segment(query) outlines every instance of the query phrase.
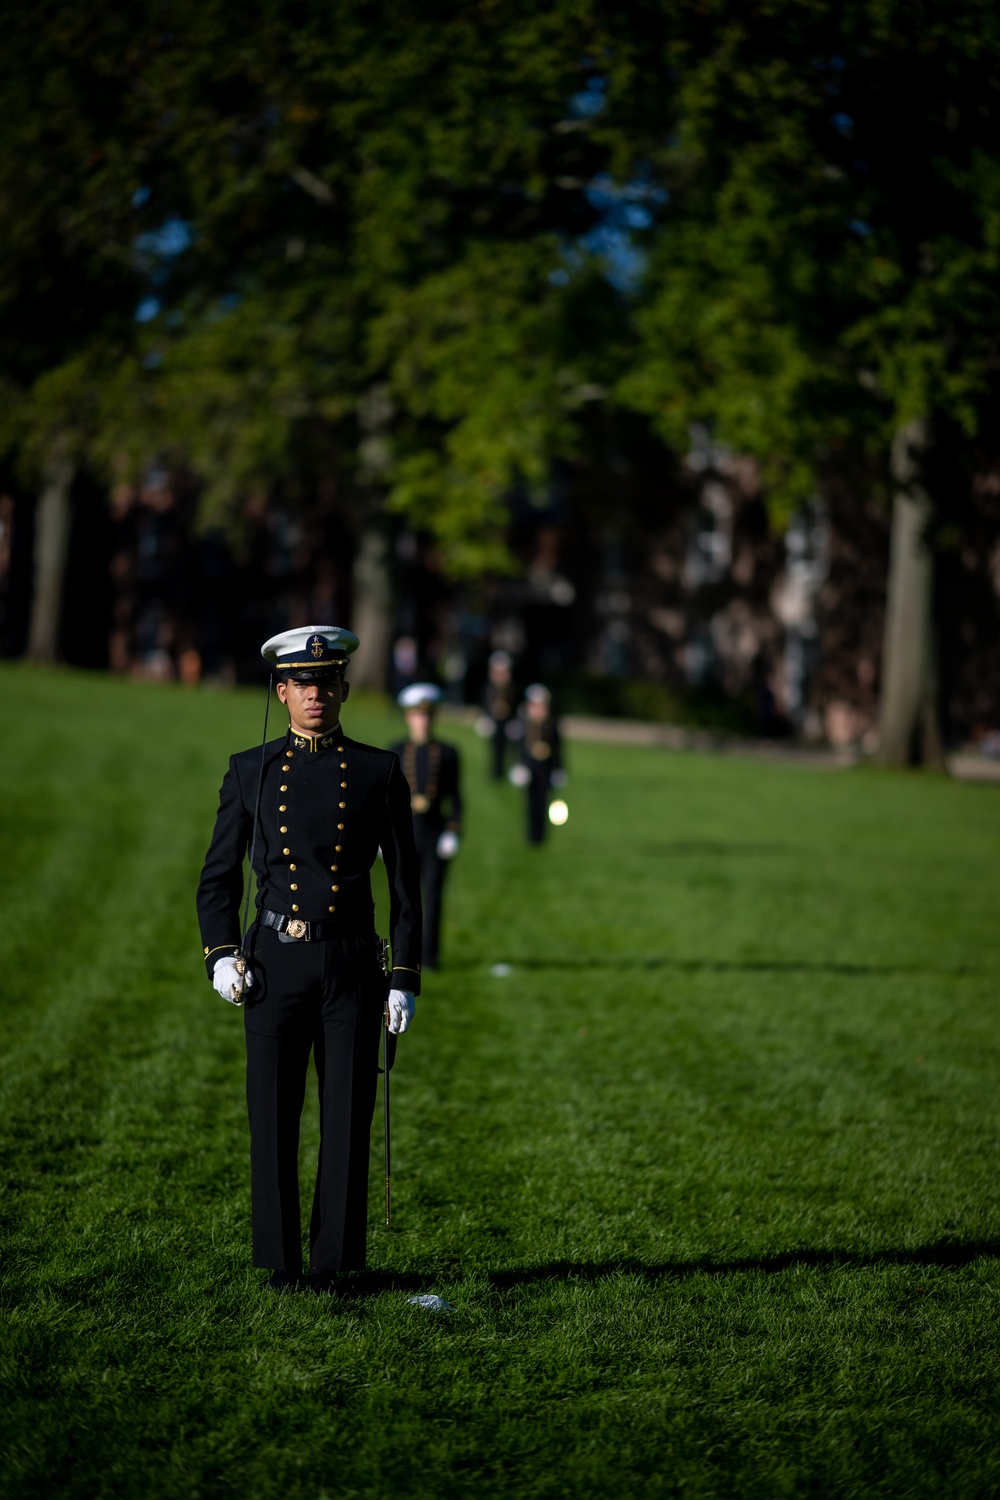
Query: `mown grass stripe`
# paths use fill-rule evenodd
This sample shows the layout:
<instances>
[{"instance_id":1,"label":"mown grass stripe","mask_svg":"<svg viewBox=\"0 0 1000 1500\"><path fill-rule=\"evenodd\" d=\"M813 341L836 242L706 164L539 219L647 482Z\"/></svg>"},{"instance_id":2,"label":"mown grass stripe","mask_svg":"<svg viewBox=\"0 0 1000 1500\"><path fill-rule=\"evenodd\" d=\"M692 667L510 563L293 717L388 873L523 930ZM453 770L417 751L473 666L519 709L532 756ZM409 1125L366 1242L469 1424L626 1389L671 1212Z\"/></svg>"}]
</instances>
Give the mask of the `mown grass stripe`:
<instances>
[{"instance_id":1,"label":"mown grass stripe","mask_svg":"<svg viewBox=\"0 0 1000 1500\"><path fill-rule=\"evenodd\" d=\"M1000 1119L996 896L1000 871L1000 802L994 790L904 774L826 773L642 749L572 745L569 824L542 851L524 848L518 795L483 780L483 747L461 730L470 806L466 843L450 875L445 971L430 977L395 1077L396 1231L379 1232L377 1141L373 1168L371 1267L334 1300L268 1296L249 1266L247 1155L240 1019L205 983L192 896L227 756L258 736L261 699L3 668L0 677L23 722L38 723L57 685L61 722L29 755L17 724L0 733L0 871L14 917L3 926L1 1042L3 1495L291 1497L654 1495L984 1496L996 1488L1000 1212L994 1178ZM350 700L351 732L386 744L398 724L375 704ZM437 1319L407 1305L413 1290L439 1291L458 1311ZM315 1150L315 1104L309 1101L302 1161Z\"/></svg>"}]
</instances>

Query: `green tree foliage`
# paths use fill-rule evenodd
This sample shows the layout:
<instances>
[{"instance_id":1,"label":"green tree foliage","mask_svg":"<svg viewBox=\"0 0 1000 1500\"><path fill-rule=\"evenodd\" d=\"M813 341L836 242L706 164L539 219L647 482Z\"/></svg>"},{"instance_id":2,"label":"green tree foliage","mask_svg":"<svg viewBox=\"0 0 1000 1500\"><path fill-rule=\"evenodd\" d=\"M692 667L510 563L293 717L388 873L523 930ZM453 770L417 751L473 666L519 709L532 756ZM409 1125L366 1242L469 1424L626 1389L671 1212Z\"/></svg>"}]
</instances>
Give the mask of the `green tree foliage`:
<instances>
[{"instance_id":1,"label":"green tree foliage","mask_svg":"<svg viewBox=\"0 0 1000 1500\"><path fill-rule=\"evenodd\" d=\"M226 0L160 2L141 8L50 5L44 27L8 6L0 81L5 120L0 147L0 206L10 230L0 248L0 367L8 389L8 445L39 452L62 422L106 465L172 451L202 477L206 521L233 524L246 494L279 478L304 484L333 473L362 508L387 501L436 535L456 572L498 561L506 493L543 486L553 459L578 455L595 398L645 411L669 443L683 447L691 420L709 420L728 443L758 456L777 513L812 490L816 470L854 450L887 454L889 433L915 416L946 415L970 440L983 431L994 394L998 322L1000 20L986 0L833 1L633 0L631 4L469 5L268 0L246 9ZM632 229L646 271L624 279L601 261L596 180L619 192L643 184L648 210ZM389 403L377 433L363 417L374 390Z\"/></svg>"},{"instance_id":2,"label":"green tree foliage","mask_svg":"<svg viewBox=\"0 0 1000 1500\"><path fill-rule=\"evenodd\" d=\"M206 516L216 522L238 511L240 494L280 476L333 470L371 502L380 495L437 536L454 571L473 572L501 561L505 497L514 485L542 488L554 457L575 452L577 419L620 340L612 288L578 255L579 274L569 278L563 262L597 218L587 186L611 156L592 119L572 106L607 51L608 19L599 8L439 7L344 5L332 19L327 7L274 6L248 29L226 5L172 9L171 36L145 72L151 116L168 122L147 171L148 273L159 307L144 331L145 359L130 366L129 393L116 403L122 429L103 438L124 451L157 431L204 475ZM374 437L359 415L371 391L385 386L393 419ZM183 225L183 247L172 248L162 226Z\"/></svg>"},{"instance_id":3,"label":"green tree foliage","mask_svg":"<svg viewBox=\"0 0 1000 1500\"><path fill-rule=\"evenodd\" d=\"M553 459L579 457L581 413L603 389L592 382L593 369L609 363L606 342L588 347L581 335L594 321L587 317L586 296L599 303L608 293L592 272L579 287L555 290L549 278L560 263L560 248L553 236L522 245L473 245L459 263L411 288L400 288L374 326L371 348L376 361L387 368L393 391L399 393L408 421L399 436L390 503L437 536L456 570L473 574L503 561L496 544L506 523L506 500L515 485L547 498Z\"/></svg>"},{"instance_id":4,"label":"green tree foliage","mask_svg":"<svg viewBox=\"0 0 1000 1500\"><path fill-rule=\"evenodd\" d=\"M38 474L51 444L78 451L99 419L100 388L133 340L135 306L141 293L142 275L131 248L140 220L133 200L140 143L133 77L148 46L137 18L114 8L49 6L44 14L6 2L0 9L4 45L0 52L0 223L0 446L17 452L28 472Z\"/></svg>"},{"instance_id":5,"label":"green tree foliage","mask_svg":"<svg viewBox=\"0 0 1000 1500\"><path fill-rule=\"evenodd\" d=\"M906 5L884 0L838 5L769 0L748 12L728 3L678 8L669 44L676 79L674 128L650 151L653 170L672 195L651 251L649 280L635 323L645 350L619 385L619 396L649 413L668 440L676 441L694 414L709 420L723 440L758 457L773 512L780 516L809 495L819 473L860 456L893 487L893 530L881 679L880 756L895 764L914 757L941 763L933 619L934 577L929 543L961 510L971 473L995 430L1000 322L1000 16L982 0ZM932 480L934 441L943 482Z\"/></svg>"},{"instance_id":6,"label":"green tree foliage","mask_svg":"<svg viewBox=\"0 0 1000 1500\"><path fill-rule=\"evenodd\" d=\"M664 50L675 72L673 130L650 148L651 169L670 190L670 200L650 247L649 275L636 322L644 352L621 382L620 395L652 415L669 441L679 442L691 417L709 418L732 446L758 455L777 508L793 504L812 489L816 469L853 446L878 447L886 468L890 435L915 418L946 416L971 439L984 431L995 408L1000 302L1000 16L980 0L910 5L892 3L806 4L799 0L773 0L751 8L725 4L672 7L679 21Z\"/></svg>"}]
</instances>

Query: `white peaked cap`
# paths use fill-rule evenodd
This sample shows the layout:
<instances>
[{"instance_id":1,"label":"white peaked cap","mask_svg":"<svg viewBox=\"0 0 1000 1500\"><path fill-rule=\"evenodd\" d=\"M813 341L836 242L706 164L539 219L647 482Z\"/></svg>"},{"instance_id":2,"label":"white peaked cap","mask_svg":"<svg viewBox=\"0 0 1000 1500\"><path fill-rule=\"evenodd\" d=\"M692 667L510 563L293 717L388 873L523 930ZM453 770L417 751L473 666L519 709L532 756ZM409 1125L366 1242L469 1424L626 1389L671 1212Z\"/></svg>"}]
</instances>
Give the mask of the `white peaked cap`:
<instances>
[{"instance_id":1,"label":"white peaked cap","mask_svg":"<svg viewBox=\"0 0 1000 1500\"><path fill-rule=\"evenodd\" d=\"M548 703L551 699L551 692L547 687L539 683L533 683L526 688L525 693L525 697L527 701L535 703L543 702Z\"/></svg>"},{"instance_id":2,"label":"white peaked cap","mask_svg":"<svg viewBox=\"0 0 1000 1500\"><path fill-rule=\"evenodd\" d=\"M315 625L286 630L270 638L261 648L261 656L274 667L280 670L295 668L301 669L340 665L358 648L360 641L354 634L339 626Z\"/></svg>"},{"instance_id":3,"label":"white peaked cap","mask_svg":"<svg viewBox=\"0 0 1000 1500\"><path fill-rule=\"evenodd\" d=\"M414 683L405 688L397 695L397 704L404 709L410 709L425 705L430 706L435 705L441 701L442 695L440 688L431 683Z\"/></svg>"}]
</instances>

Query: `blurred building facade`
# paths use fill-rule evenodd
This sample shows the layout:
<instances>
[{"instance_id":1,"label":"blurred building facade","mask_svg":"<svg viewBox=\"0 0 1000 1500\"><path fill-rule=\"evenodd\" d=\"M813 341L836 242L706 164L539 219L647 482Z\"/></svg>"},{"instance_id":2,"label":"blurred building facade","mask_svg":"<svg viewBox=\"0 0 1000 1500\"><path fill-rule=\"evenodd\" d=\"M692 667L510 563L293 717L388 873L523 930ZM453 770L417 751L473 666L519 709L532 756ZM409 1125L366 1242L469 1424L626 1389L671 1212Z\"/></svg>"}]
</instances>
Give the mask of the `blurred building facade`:
<instances>
[{"instance_id":1,"label":"blurred building facade","mask_svg":"<svg viewBox=\"0 0 1000 1500\"><path fill-rule=\"evenodd\" d=\"M873 747L875 734L888 547L886 507L832 480L778 532L770 524L753 462L716 447L706 432L695 431L685 460L667 463L660 448L604 442L602 466L557 474L542 505L513 496L509 534L516 570L470 584L449 582L431 543L391 518L376 516L363 537L331 484L306 497L275 492L247 501L242 534L230 537L198 528L198 489L187 477L151 467L138 485L118 485L109 499L85 479L78 481L63 611L62 654L67 663L157 679L223 683L259 680L259 642L283 627L328 620L380 619L378 661L368 663L368 682L394 690L419 677L436 677L454 702L478 702L490 651L502 646L514 657L520 683L542 678L554 686L562 709L684 721L718 729ZM946 735L956 741L1000 731L1000 475L976 481L961 542L939 547L939 672ZM31 590L31 505L10 491L0 498L0 645L6 657L23 652Z\"/></svg>"}]
</instances>

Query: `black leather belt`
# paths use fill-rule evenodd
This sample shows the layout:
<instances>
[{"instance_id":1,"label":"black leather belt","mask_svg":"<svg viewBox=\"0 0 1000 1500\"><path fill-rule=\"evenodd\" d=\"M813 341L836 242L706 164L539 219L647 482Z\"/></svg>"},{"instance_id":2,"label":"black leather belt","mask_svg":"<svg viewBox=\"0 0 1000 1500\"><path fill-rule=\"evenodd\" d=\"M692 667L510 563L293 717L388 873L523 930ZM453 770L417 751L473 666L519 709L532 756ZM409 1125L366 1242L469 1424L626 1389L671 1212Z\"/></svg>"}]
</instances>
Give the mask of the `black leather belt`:
<instances>
[{"instance_id":1,"label":"black leather belt","mask_svg":"<svg viewBox=\"0 0 1000 1500\"><path fill-rule=\"evenodd\" d=\"M270 928L291 939L307 941L319 941L337 936L343 936L343 928L336 929L331 922L312 922L293 917L265 908L260 911L259 918L261 925Z\"/></svg>"}]
</instances>

